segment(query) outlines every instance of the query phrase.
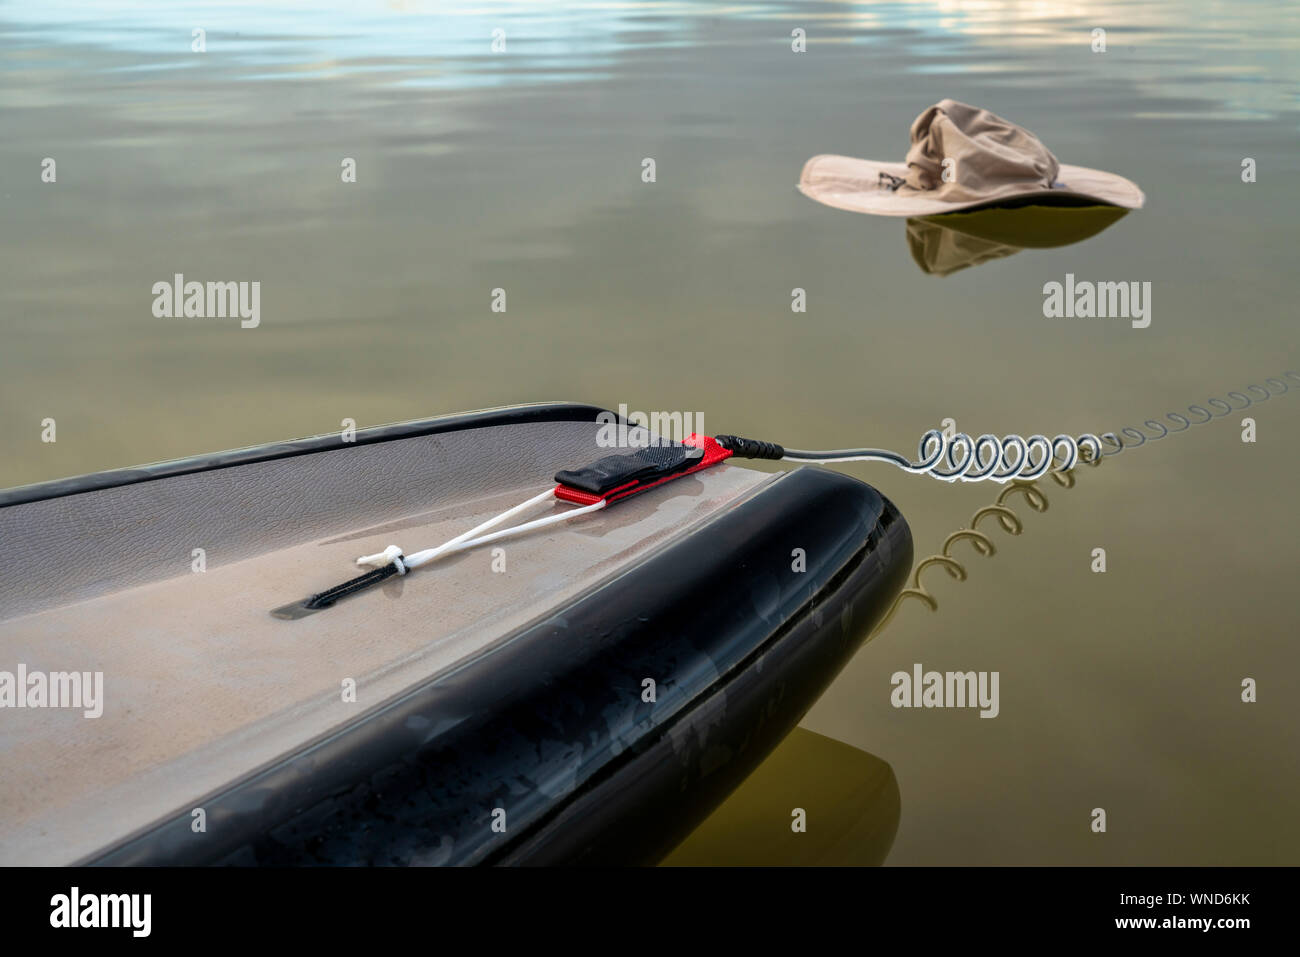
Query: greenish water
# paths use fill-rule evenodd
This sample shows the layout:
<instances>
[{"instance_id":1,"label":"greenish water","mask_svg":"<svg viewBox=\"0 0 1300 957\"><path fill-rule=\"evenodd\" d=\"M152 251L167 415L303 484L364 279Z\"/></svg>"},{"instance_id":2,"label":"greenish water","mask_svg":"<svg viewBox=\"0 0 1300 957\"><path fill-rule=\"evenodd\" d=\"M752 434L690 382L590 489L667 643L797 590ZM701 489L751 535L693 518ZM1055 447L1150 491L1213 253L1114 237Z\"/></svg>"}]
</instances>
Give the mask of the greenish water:
<instances>
[{"instance_id":1,"label":"greenish water","mask_svg":"<svg viewBox=\"0 0 1300 957\"><path fill-rule=\"evenodd\" d=\"M1114 430L1300 367L1295 344L1300 9L1293 3L522 3L109 4L0 2L0 335L0 486L339 429L543 398L702 413L710 427L813 449L863 443L911 452L920 433L948 417L975 434ZM1047 512L1021 507L1023 535L991 531L997 555L965 559L967 582L925 573L939 611L909 602L840 677L803 725L880 758L895 774L902 807L889 863L1296 863L1300 858L1300 678L1294 581L1300 528L1293 497L1300 390L1086 470L1070 490L1046 484ZM1065 162L1117 171L1143 186L1148 205L1077 245L1018 252L939 277L916 268L904 222L829 210L794 189L803 161L821 152L901 161L914 115L946 95L986 107L1033 130ZM996 487L945 485L881 467L847 466L893 499L911 522L920 559L996 495ZM927 669L1000 671L1001 714L892 708L889 676L920 661ZM1042 286L1069 274L1088 280L1151 282L1152 323L1044 319ZM174 276L261 283L260 324L155 318L151 288ZM1242 443L1240 417L1257 419L1258 442ZM1258 702L1240 702L1244 677L1258 679ZM1108 572L1088 570L1095 547L1107 549ZM1096 806L1109 815L1104 836L1088 828ZM790 311L793 288L807 290L807 313ZM1240 181L1244 157L1258 162L1258 182ZM356 160L357 182L341 183L342 159ZM791 52L793 29L807 31L807 53ZM44 419L57 421L57 443L40 441ZM1090 49L1096 27L1108 30L1105 54ZM44 158L56 160L57 182L41 182ZM206 53L192 52L193 29L206 29ZM656 183L641 181L644 158L656 160Z\"/></svg>"}]
</instances>

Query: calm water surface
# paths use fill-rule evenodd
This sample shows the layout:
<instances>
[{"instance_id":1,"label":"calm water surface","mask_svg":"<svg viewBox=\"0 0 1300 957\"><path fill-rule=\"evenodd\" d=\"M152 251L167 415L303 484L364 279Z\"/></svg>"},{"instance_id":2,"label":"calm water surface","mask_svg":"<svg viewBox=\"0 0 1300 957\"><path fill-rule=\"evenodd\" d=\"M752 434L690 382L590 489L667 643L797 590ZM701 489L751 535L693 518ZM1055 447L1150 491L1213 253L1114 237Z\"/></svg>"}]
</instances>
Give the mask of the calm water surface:
<instances>
[{"instance_id":1,"label":"calm water surface","mask_svg":"<svg viewBox=\"0 0 1300 957\"><path fill-rule=\"evenodd\" d=\"M709 430L754 434L810 449L863 443L911 451L920 432L948 416L973 432L1116 430L1300 366L1295 344L1300 8L1292 2L496 3L120 3L0 3L0 450L0 486L310 434L514 402L555 399L702 413ZM926 576L939 611L908 602L809 714L804 727L866 751L893 769L902 805L890 863L1294 863L1300 859L1300 653L1296 648L1298 390L1254 408L1259 441L1244 445L1236 415L1083 471L1073 489L1044 485L1049 502L983 559L961 545L968 581ZM793 188L804 160L820 152L901 160L913 116L945 95L987 107L1034 130L1064 162L1118 171L1144 186L1149 205L1076 246L1022 252L939 278L916 268L902 222L819 207ZM900 505L923 557L997 495L993 486L953 487L877 467L849 467ZM928 669L1000 671L1001 715L892 709L888 676L919 661ZM261 326L153 318L151 286L177 273L203 280L260 280ZM1043 319L1041 286L1065 278L1152 282L1152 323ZM1259 703L1240 703L1242 678L1259 680ZM1108 810L1108 834L1089 832L1092 808ZM1241 183L1242 157L1258 161L1258 183ZM57 184L40 183L42 158L57 160ZM357 183L340 183L341 158L356 159ZM58 443L39 442L44 418L58 420ZM1089 572L1095 547L1108 550L1108 573ZM792 288L807 289L808 312L790 312ZM807 53L790 52L792 29L807 30ZM657 160L657 183L641 182L642 158ZM1095 27L1107 29L1107 53L1089 49ZM507 313L490 311L496 287L507 290ZM191 51L193 29L206 29L206 53Z\"/></svg>"}]
</instances>

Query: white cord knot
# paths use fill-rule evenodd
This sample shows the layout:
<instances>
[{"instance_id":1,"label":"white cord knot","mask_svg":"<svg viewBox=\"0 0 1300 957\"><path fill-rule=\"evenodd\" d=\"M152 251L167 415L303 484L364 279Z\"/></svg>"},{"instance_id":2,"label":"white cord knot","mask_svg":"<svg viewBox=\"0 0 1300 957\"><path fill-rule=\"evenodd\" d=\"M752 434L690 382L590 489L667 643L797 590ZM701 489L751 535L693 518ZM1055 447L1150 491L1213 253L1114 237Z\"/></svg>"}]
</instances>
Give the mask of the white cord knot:
<instances>
[{"instance_id":1,"label":"white cord knot","mask_svg":"<svg viewBox=\"0 0 1300 957\"><path fill-rule=\"evenodd\" d=\"M376 568L382 568L390 564L396 565L399 576L407 574L407 567L402 558L403 552L399 546L389 545L380 553L360 557L356 560L356 564Z\"/></svg>"}]
</instances>

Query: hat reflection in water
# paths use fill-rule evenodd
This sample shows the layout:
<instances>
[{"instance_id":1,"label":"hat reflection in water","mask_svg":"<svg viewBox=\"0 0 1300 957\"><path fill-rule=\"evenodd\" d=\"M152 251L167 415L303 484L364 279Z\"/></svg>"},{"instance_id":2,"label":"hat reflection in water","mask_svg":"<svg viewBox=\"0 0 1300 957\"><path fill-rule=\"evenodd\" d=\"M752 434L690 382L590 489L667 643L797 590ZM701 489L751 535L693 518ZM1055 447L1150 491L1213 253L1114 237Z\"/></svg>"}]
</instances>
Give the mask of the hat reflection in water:
<instances>
[{"instance_id":1,"label":"hat reflection in water","mask_svg":"<svg viewBox=\"0 0 1300 957\"><path fill-rule=\"evenodd\" d=\"M909 250L918 267L929 275L946 276L963 269L1006 257L1027 249L1057 248L1082 241L1099 233L1126 215L1128 210L1112 206L1088 206L1073 208L1034 205L1014 209L994 208L930 217L907 219L906 233Z\"/></svg>"}]
</instances>

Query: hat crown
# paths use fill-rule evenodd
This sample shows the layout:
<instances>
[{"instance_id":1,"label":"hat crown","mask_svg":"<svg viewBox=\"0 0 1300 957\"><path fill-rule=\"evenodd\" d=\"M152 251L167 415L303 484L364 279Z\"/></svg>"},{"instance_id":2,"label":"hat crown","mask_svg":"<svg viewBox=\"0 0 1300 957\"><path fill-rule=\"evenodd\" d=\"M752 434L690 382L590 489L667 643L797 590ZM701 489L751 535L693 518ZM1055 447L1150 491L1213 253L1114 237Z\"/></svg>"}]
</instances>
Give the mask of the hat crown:
<instances>
[{"instance_id":1,"label":"hat crown","mask_svg":"<svg viewBox=\"0 0 1300 957\"><path fill-rule=\"evenodd\" d=\"M910 128L911 145L906 158L908 169L904 188L929 191L939 199L956 202L976 202L1021 186L1026 192L1052 188L1057 179L1060 167L1058 160L1033 133L990 112L952 99L944 99L918 116Z\"/></svg>"}]
</instances>

